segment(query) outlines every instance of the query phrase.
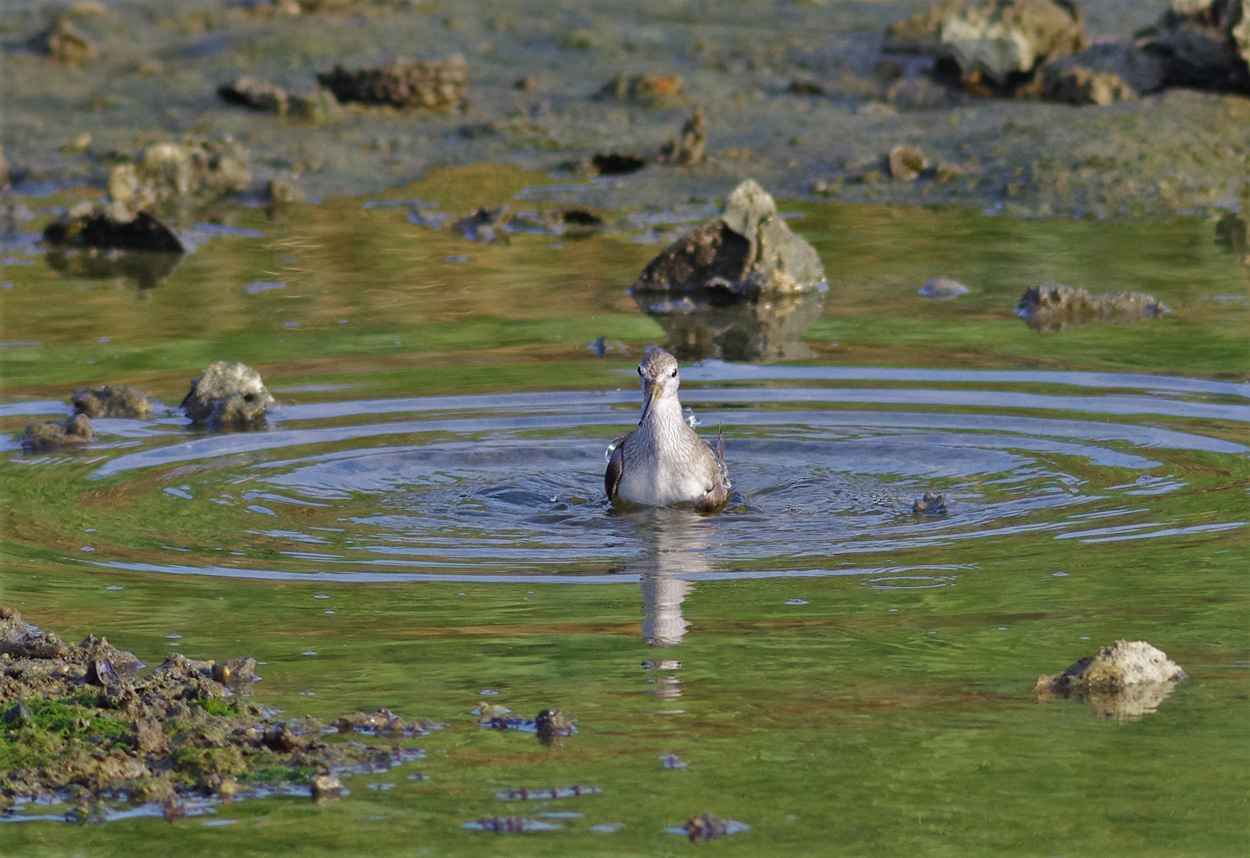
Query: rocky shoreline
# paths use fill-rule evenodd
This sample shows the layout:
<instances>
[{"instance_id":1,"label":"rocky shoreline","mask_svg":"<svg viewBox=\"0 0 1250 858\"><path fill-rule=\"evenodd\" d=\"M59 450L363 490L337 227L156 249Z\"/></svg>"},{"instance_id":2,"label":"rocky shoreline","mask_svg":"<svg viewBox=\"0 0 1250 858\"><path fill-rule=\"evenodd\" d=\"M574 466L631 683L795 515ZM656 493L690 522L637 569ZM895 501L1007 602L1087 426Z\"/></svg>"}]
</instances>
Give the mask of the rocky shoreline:
<instances>
[{"instance_id":1,"label":"rocky shoreline","mask_svg":"<svg viewBox=\"0 0 1250 858\"><path fill-rule=\"evenodd\" d=\"M827 198L852 202L958 204L1025 216L1157 217L1244 209L1250 170L1250 107L1245 60L1250 30L1244 4L1235 0L1076 4L1062 0L859 4L785 3L711 12L701 6L614 8L604 4L344 0L242 4L211 0L189 7L142 2L115 5L79 2L50 18L41 8L13 5L0 12L8 87L3 151L12 192L18 196L71 185L125 190L132 173L150 168L152 146L216 139L245 154L248 183L231 182L227 192L244 201L369 194L408 184L436 167L492 162L541 171L566 184L563 201L625 210L715 196L750 176L780 198Z\"/></svg>"}]
</instances>

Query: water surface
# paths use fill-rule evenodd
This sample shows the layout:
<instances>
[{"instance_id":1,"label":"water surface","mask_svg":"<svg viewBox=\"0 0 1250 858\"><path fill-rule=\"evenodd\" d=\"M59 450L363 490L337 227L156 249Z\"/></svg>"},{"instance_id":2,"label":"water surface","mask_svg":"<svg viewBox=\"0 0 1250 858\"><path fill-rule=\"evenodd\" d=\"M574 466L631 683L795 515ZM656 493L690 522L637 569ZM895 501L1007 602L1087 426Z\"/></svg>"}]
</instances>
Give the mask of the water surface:
<instances>
[{"instance_id":1,"label":"water surface","mask_svg":"<svg viewBox=\"0 0 1250 858\"><path fill-rule=\"evenodd\" d=\"M283 796L225 806L174 823L138 816L84 829L44 819L0 827L0 854L134 854L135 850L247 854L678 854L693 847L665 830L705 811L751 826L714 847L727 853L1241 855L1247 842L1247 547L1250 522L1247 270L1217 248L1205 220L1147 224L1007 220L959 210L804 207L789 222L821 251L832 288L816 302L747 317L647 315L623 290L661 243L710 211L707 205L610 215L601 235L513 234L507 244L482 245L414 223L409 211L456 211L455 183L438 179L391 196L298 209L276 220L246 208L198 229L197 249L147 288L126 274L57 273L25 237L11 236L1 291L3 602L70 639L93 632L155 664L171 649L206 659L251 654L263 662L256 697L295 716L385 707L447 724L424 742L427 759L347 782L352 794L325 808ZM725 514L609 510L601 494L606 445L638 419L634 364L650 342L710 358L683 366L683 398L708 436L723 425L736 496ZM28 421L65 415L69 392L88 383L134 383L175 404L200 368L219 358L256 365L282 404L264 432L192 432L175 413L149 421L95 420L100 442L87 450L24 455L14 441ZM1150 715L1117 723L1078 703L1038 704L1032 682L1119 638L1151 640L1191 674ZM1174 308L1157 322L1037 334L1010 312L1024 288L1049 278L1098 291L1147 290ZM528 716L554 706L576 717L580 733L548 748L527 733L482 731L470 711L487 700ZM560 828L509 835L465 829L465 822L508 814L537 818ZM972 290L952 301L930 302L916 292L932 276L953 276ZM497 792L598 787L528 802L502 801ZM912 502L928 491L947 497L946 516L913 515ZM535 187L513 205L560 204L562 190Z\"/></svg>"}]
</instances>

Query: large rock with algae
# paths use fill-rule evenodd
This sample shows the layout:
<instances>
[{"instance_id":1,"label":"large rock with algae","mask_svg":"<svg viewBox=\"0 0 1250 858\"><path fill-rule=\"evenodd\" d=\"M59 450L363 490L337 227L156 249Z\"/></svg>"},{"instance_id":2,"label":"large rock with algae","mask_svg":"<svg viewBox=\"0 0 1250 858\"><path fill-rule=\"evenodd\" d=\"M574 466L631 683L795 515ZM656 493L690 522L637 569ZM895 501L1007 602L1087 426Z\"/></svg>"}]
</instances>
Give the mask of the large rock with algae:
<instances>
[{"instance_id":1,"label":"large rock with algae","mask_svg":"<svg viewBox=\"0 0 1250 858\"><path fill-rule=\"evenodd\" d=\"M825 289L827 285L824 271L816 251L803 239L792 232L779 214L774 199L754 181L747 179L730 194L720 215L667 247L646 266L630 290L635 294L652 292L687 293L716 290L741 298L753 298L763 294L788 294Z\"/></svg>"}]
</instances>

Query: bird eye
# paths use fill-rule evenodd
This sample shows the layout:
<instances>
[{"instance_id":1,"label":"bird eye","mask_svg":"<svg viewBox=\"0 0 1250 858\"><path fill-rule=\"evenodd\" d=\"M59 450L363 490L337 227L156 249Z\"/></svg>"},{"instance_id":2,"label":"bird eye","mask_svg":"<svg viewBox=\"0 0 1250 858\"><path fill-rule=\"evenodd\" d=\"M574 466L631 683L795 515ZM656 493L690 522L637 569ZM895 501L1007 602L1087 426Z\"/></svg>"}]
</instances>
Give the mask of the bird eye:
<instances>
[{"instance_id":1,"label":"bird eye","mask_svg":"<svg viewBox=\"0 0 1250 858\"><path fill-rule=\"evenodd\" d=\"M640 365L637 370L638 373L641 377L643 374L643 370L641 366L642 365Z\"/></svg>"},{"instance_id":2,"label":"bird eye","mask_svg":"<svg viewBox=\"0 0 1250 858\"><path fill-rule=\"evenodd\" d=\"M677 377L678 373L678 372L677 368L675 368L671 371L670 375L673 377Z\"/></svg>"}]
</instances>

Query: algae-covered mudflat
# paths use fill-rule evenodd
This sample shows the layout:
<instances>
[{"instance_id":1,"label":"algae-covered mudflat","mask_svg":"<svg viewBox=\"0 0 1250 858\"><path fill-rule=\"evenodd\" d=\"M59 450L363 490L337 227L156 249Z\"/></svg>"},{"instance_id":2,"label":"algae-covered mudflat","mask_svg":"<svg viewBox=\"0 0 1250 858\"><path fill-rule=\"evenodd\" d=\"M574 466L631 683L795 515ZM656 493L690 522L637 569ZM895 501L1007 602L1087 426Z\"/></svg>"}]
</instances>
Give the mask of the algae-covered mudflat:
<instances>
[{"instance_id":1,"label":"algae-covered mudflat","mask_svg":"<svg viewBox=\"0 0 1250 858\"><path fill-rule=\"evenodd\" d=\"M71 16L96 49L83 65L55 63L25 43L53 12L35 4L6 5L4 154L10 165L0 278L0 602L38 630L5 617L0 697L0 855L673 855L701 849L736 855L1242 855L1247 847L1250 503L1250 274L1236 178L1244 179L1244 96L1179 88L1101 107L970 94L936 110L900 109L875 77L883 28L928 4L589 5L324 3L297 10L207 2L163 7L122 4ZM706 438L722 427L734 493L723 513L612 508L603 496L606 446L638 422L637 363L653 343L682 360L682 397ZM776 195L785 224L817 251L829 289L738 299L625 291L662 248L715 216L747 175ZM304 93L319 72L459 53L469 64L466 103L449 111L349 106L325 123L228 104L215 91L244 73ZM1126 699L1057 700L1034 685L1117 640L1149 640L1188 674ZM185 253L46 245L40 236L69 211L109 210L150 203ZM217 360L254 367L277 404L240 432L175 407ZM91 416L94 442L23 449L26 426L68 417L75 390L132 385L157 401L149 413ZM1173 179L1140 195L1156 165L1129 156L1072 166L1103 129L1136 127L1147 149L1173 111L1223 122L1174 131L1197 156L1158 151ZM967 143L959 175L892 178L886 153L902 142L945 164ZM1106 39L1159 17L1126 4L1086 4L1086 30ZM705 161L657 159L697 106L707 119ZM1016 315L1023 297L1059 293L1093 302L1043 323ZM649 73L655 104L590 97L621 73ZM635 173L595 176L593 154L645 154ZM1027 169L1029 145L1065 161L1066 185ZM1096 309L1119 292L1151 298L1134 318ZM667 75L682 77L683 103L669 107ZM243 150L247 180L216 153Z\"/></svg>"}]
</instances>

